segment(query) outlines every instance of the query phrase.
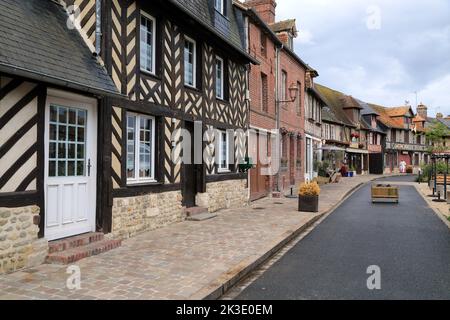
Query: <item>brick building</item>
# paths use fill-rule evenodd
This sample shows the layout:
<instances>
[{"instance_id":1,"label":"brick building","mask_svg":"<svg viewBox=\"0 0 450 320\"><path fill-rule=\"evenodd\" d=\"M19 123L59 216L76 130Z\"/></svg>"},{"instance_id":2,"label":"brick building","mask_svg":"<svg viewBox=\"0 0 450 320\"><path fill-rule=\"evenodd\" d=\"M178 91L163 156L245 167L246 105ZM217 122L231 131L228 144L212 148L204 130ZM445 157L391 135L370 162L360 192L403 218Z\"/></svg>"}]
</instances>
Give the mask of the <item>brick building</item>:
<instances>
[{"instance_id":1,"label":"brick building","mask_svg":"<svg viewBox=\"0 0 450 320\"><path fill-rule=\"evenodd\" d=\"M259 162L250 177L250 182L252 198L267 194L271 190L275 192L289 192L290 188L304 180L304 114L305 78L307 70L311 70L293 50L293 42L297 32L295 20L276 21L276 2L272 0L252 0L244 2L249 20L248 28L249 46L249 54L262 63L258 66L253 66L249 76L251 101L250 106L250 126L260 132L277 128L281 133L279 150L276 149L275 139L268 139L268 143L264 144L264 139L258 139L260 143L250 143L251 148L250 155L263 148L268 151L269 156L275 150L279 152L279 157L272 156L270 177L261 177L262 166Z\"/></svg>"}]
</instances>

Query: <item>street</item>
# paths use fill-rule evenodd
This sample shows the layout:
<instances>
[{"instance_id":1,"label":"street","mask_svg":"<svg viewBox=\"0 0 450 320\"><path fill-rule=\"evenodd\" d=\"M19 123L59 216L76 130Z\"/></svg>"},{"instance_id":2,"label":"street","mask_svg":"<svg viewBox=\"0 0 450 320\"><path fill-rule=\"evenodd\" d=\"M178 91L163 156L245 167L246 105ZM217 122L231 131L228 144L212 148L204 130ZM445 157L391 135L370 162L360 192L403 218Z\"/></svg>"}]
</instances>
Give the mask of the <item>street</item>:
<instances>
[{"instance_id":1,"label":"street","mask_svg":"<svg viewBox=\"0 0 450 320\"><path fill-rule=\"evenodd\" d=\"M400 204L371 204L370 199L370 183L355 193L315 229L239 295L237 299L450 299L450 231L427 205L413 186L401 185L400 190ZM379 266L381 273L381 290L368 290L367 280L373 273L367 274L368 266ZM403 182L412 181L413 177L383 178L383 182Z\"/></svg>"}]
</instances>

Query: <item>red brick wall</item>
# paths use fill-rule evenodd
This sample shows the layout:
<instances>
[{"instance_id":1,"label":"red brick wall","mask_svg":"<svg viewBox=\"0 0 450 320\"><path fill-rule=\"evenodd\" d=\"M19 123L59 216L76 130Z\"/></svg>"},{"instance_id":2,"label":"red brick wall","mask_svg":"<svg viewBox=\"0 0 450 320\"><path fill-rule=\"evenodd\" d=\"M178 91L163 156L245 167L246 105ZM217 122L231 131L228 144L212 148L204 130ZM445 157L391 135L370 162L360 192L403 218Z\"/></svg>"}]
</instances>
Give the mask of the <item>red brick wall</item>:
<instances>
[{"instance_id":1,"label":"red brick wall","mask_svg":"<svg viewBox=\"0 0 450 320\"><path fill-rule=\"evenodd\" d=\"M254 24L250 22L249 31L249 49L251 55L262 63L259 65L252 65L250 73L249 84L251 102L250 105L251 114L250 121L251 125L260 128L271 130L276 128L275 99L275 86L276 72L275 68L276 64L276 52L275 45L268 36L267 38L266 45L266 57L262 55L261 48L261 29ZM267 76L268 88L267 98L268 100L268 112L263 112L263 107L261 99L262 95L261 73L263 73Z\"/></svg>"},{"instance_id":2,"label":"red brick wall","mask_svg":"<svg viewBox=\"0 0 450 320\"><path fill-rule=\"evenodd\" d=\"M304 119L305 108L304 103L305 91L306 69L293 58L287 52L283 50L280 56L280 75L282 70L287 71L287 83L288 89L292 84L296 85L299 81L301 85L298 98L300 103L300 114L297 113L297 109L296 102L282 104L280 108L281 116L280 126L290 132L297 134L300 133L304 138L304 129L305 117ZM287 168L295 168L296 185L304 181L305 148L305 140L300 141L301 149L301 166L299 167L296 162L293 167L290 163ZM286 184L284 187L289 187L291 172L282 172L282 176ZM295 163L297 160L298 148L296 139L294 139L295 149ZM292 139L287 140L292 142ZM289 94L288 95L288 99L290 99Z\"/></svg>"}]
</instances>

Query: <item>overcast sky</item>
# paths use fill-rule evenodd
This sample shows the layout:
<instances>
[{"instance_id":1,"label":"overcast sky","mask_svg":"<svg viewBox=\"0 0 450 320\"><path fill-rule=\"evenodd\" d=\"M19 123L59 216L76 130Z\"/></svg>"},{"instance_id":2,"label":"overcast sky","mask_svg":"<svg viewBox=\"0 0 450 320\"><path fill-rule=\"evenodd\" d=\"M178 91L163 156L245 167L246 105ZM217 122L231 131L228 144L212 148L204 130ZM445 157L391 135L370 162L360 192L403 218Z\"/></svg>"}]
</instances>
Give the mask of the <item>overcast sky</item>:
<instances>
[{"instance_id":1,"label":"overcast sky","mask_svg":"<svg viewBox=\"0 0 450 320\"><path fill-rule=\"evenodd\" d=\"M429 106L429 115L434 116L437 111L450 115L450 0L444 0L300 0L277 0L277 19L296 18L298 28L300 32L295 44L297 53L312 67L318 70L320 76L315 81L368 102L389 106L404 105L407 99L415 108L417 90L418 100Z\"/></svg>"}]
</instances>

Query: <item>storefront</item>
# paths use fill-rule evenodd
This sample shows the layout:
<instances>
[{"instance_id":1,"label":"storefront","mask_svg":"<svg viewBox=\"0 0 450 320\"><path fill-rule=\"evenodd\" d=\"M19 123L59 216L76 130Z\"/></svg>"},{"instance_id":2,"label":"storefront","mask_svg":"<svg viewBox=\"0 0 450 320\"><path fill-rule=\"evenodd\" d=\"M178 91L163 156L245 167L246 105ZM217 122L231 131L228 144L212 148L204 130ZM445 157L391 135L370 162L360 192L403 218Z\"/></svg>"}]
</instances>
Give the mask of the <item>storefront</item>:
<instances>
[{"instance_id":1,"label":"storefront","mask_svg":"<svg viewBox=\"0 0 450 320\"><path fill-rule=\"evenodd\" d=\"M350 171L356 171L357 174L364 174L367 172L368 168L368 154L369 154L368 150L349 148L346 149L345 158L345 162L347 165Z\"/></svg>"},{"instance_id":2,"label":"storefront","mask_svg":"<svg viewBox=\"0 0 450 320\"><path fill-rule=\"evenodd\" d=\"M318 176L318 165L322 158L322 143L321 139L316 138L306 134L305 153L305 180L310 181Z\"/></svg>"}]
</instances>

